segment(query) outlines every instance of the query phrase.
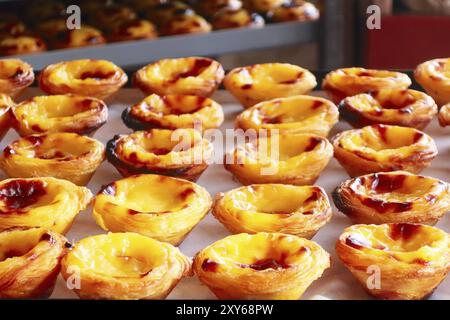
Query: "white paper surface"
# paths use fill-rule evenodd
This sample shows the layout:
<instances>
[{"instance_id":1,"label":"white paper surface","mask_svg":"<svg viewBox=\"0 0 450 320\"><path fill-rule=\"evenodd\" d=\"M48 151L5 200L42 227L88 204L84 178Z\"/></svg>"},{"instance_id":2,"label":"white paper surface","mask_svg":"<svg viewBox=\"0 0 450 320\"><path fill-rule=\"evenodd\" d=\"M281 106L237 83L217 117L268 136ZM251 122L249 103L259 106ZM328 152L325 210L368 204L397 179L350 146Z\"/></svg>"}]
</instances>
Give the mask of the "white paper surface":
<instances>
[{"instance_id":1,"label":"white paper surface","mask_svg":"<svg viewBox=\"0 0 450 320\"><path fill-rule=\"evenodd\" d=\"M372 299L362 289L359 284L337 258L334 248L337 238L350 223L349 219L344 215L336 210L333 204L333 218L326 226L321 229L313 239L332 255L332 265L321 278L314 282L304 294L302 299L314 299L318 296L329 299ZM130 89L122 89L112 101L107 101L110 112L108 122L96 133L95 138L105 143L116 134L132 132L121 122L120 115L124 108L137 102L144 97L138 90ZM185 254L192 257L197 252L208 245L231 234L209 213L206 218L198 224L180 246L181 251ZM436 119L424 131L433 136L439 148L439 155L432 163L431 167L421 173L450 182L450 128L446 129L439 127ZM207 189L212 196L219 192L227 191L241 185L220 165L216 164L210 166L199 179L198 183ZM183 279L171 293L168 299L215 299L214 295L195 277ZM87 236L104 233L102 229L96 225L91 215L91 207L80 213L67 237L72 243ZM337 185L349 178L343 168L333 159L316 183L325 189L330 197L331 193ZM221 129L234 128L234 119L243 109L227 92L218 92L213 98L223 105L226 119ZM98 192L101 186L122 178L113 166L105 161L97 171L88 186L94 194ZM77 298L77 296L67 288L63 279L59 277L56 287L51 298ZM447 278L429 299L450 299L450 277ZM436 226L450 233L450 217L447 213ZM2 150L11 141L19 137L12 129L1 143ZM340 131L350 129L349 125L345 123L339 123L333 130L329 137ZM42 93L37 89L32 88L25 93L24 98ZM2 179L7 177L2 173Z\"/></svg>"}]
</instances>

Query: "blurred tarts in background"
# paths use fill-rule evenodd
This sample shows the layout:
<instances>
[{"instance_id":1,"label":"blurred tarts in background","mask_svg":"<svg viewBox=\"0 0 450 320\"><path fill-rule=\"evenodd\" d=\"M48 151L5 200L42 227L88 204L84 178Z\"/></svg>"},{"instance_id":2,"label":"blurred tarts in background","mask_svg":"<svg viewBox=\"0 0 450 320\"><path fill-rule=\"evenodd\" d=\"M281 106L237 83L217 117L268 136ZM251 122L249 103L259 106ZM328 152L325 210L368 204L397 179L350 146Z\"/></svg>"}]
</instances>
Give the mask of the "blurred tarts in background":
<instances>
[{"instance_id":1,"label":"blurred tarts in background","mask_svg":"<svg viewBox=\"0 0 450 320\"><path fill-rule=\"evenodd\" d=\"M307 70L295 65L283 63L267 63L265 64L258 64L250 66L236 68L230 71L226 76L224 80L224 86L245 108L249 108L260 102L277 98L287 97L304 94L308 93L315 88L317 84L315 76Z\"/></svg>"},{"instance_id":2,"label":"blurred tarts in background","mask_svg":"<svg viewBox=\"0 0 450 320\"><path fill-rule=\"evenodd\" d=\"M219 299L241 299L270 300L281 299L292 300L299 299L312 282L321 277L322 273L330 266L330 255L316 243L296 236L277 233L259 233L252 235L243 233L230 236L216 242L202 250L195 257L193 267L201 282L205 284Z\"/></svg>"},{"instance_id":3,"label":"blurred tarts in background","mask_svg":"<svg viewBox=\"0 0 450 320\"><path fill-rule=\"evenodd\" d=\"M211 96L217 89L224 77L224 70L220 63L212 59L200 57L186 57L188 58L168 59L163 59L148 65L137 71L134 76L134 85L147 94L170 95L168 94L191 95L206 97Z\"/></svg>"},{"instance_id":4,"label":"blurred tarts in background","mask_svg":"<svg viewBox=\"0 0 450 320\"><path fill-rule=\"evenodd\" d=\"M450 104L447 104L440 109L439 116L439 121L442 127L450 126Z\"/></svg>"},{"instance_id":5,"label":"blurred tarts in background","mask_svg":"<svg viewBox=\"0 0 450 320\"><path fill-rule=\"evenodd\" d=\"M187 95L169 95L161 96L153 94L136 104L124 110L122 114L122 119L126 126L134 130L146 130L154 128L169 129L174 130L180 128L195 128L199 127L203 130L220 127L224 120L224 114L221 105L209 98Z\"/></svg>"},{"instance_id":6,"label":"blurred tarts in background","mask_svg":"<svg viewBox=\"0 0 450 320\"><path fill-rule=\"evenodd\" d=\"M9 177L20 178L49 176L68 180L78 185L85 185L88 183L95 171L103 161L105 156L105 146L100 142L91 138L73 133L51 133L40 135L32 135L21 138L9 144L4 150L0 160L0 165L2 169Z\"/></svg>"},{"instance_id":7,"label":"blurred tarts in background","mask_svg":"<svg viewBox=\"0 0 450 320\"><path fill-rule=\"evenodd\" d=\"M329 201L324 190L317 186L297 186L277 184L263 184L240 187L224 193L216 194L212 213L231 233L242 233L277 232L295 235L304 238L310 239L333 217Z\"/></svg>"},{"instance_id":8,"label":"blurred tarts in background","mask_svg":"<svg viewBox=\"0 0 450 320\"><path fill-rule=\"evenodd\" d=\"M396 172L377 173L363 176L345 181L333 192L334 203L339 210L348 216L355 223L375 224L390 223L417 223L434 225L444 215L450 210L450 188L447 182L429 177L416 175L403 171L394 171Z\"/></svg>"},{"instance_id":9,"label":"blurred tarts in background","mask_svg":"<svg viewBox=\"0 0 450 320\"><path fill-rule=\"evenodd\" d=\"M209 140L203 138L201 133L193 129L178 129L174 131L162 129L153 129L146 131L139 131L126 135L117 135L107 143L107 160L125 177L137 174L158 174L182 178L187 180L196 181L208 166L214 152L213 146Z\"/></svg>"},{"instance_id":10,"label":"blurred tarts in background","mask_svg":"<svg viewBox=\"0 0 450 320\"><path fill-rule=\"evenodd\" d=\"M336 243L336 252L339 258L361 284L367 292L377 298L383 299L410 300L426 299L445 278L450 270L450 258L449 249L450 239L448 234L440 229L428 226L415 224L383 224L381 225L355 225L347 228ZM379 267L380 287L374 286L369 286L368 278L374 274L368 271L371 265Z\"/></svg>"},{"instance_id":11,"label":"blurred tarts in background","mask_svg":"<svg viewBox=\"0 0 450 320\"><path fill-rule=\"evenodd\" d=\"M433 97L439 106L445 105L450 102L450 58L444 58L442 59L436 59L425 62L421 64L416 68L415 73L415 78L420 85L425 89L427 93Z\"/></svg>"},{"instance_id":12,"label":"blurred tarts in background","mask_svg":"<svg viewBox=\"0 0 450 320\"><path fill-rule=\"evenodd\" d=\"M108 115L108 110L106 104L99 99L69 94L64 95L39 96L23 101L13 108L11 113L13 126L21 136L25 136L34 134L58 132L71 132L83 135L94 135L97 130L106 123Z\"/></svg>"},{"instance_id":13,"label":"blurred tarts in background","mask_svg":"<svg viewBox=\"0 0 450 320\"><path fill-rule=\"evenodd\" d=\"M31 85L34 81L34 75L33 68L27 63L21 60L17 59L0 59L0 93L6 94L13 97L19 94L27 87Z\"/></svg>"},{"instance_id":14,"label":"blurred tarts in background","mask_svg":"<svg viewBox=\"0 0 450 320\"><path fill-rule=\"evenodd\" d=\"M21 228L11 228L0 232L0 298L15 299L48 298L52 294L55 283L60 270L60 263L62 258L65 254L69 245L64 237L52 231L41 228Z\"/></svg>"},{"instance_id":15,"label":"blurred tarts in background","mask_svg":"<svg viewBox=\"0 0 450 320\"><path fill-rule=\"evenodd\" d=\"M43 177L45 178L7 179L0 182L0 230L4 230L12 227L43 227L65 235L69 230L76 216L89 205L92 198L92 194L87 188L78 186L66 180Z\"/></svg>"},{"instance_id":16,"label":"blurred tarts in background","mask_svg":"<svg viewBox=\"0 0 450 320\"><path fill-rule=\"evenodd\" d=\"M77 242L73 248L63 259L61 273L66 282L72 275L76 267L79 273L80 287L73 290L81 299L107 299L112 300L163 299L169 294L182 278L191 274L191 260L170 244L165 243L134 233L110 233L102 235L91 236Z\"/></svg>"},{"instance_id":17,"label":"blurred tarts in background","mask_svg":"<svg viewBox=\"0 0 450 320\"><path fill-rule=\"evenodd\" d=\"M345 131L338 134L332 139L335 157L351 177L355 177L366 174L372 173L402 170L408 171L412 173L419 173L425 168L429 166L431 162L438 154L438 150L433 138L422 132L413 128L385 125L373 125L358 129Z\"/></svg>"},{"instance_id":18,"label":"blurred tarts in background","mask_svg":"<svg viewBox=\"0 0 450 320\"><path fill-rule=\"evenodd\" d=\"M93 215L97 223L105 230L116 232L136 232L155 239L177 245L181 243L189 233L205 216L211 208L212 201L208 192L201 186L185 180L170 177L155 175L136 175L112 183L102 188L94 202Z\"/></svg>"},{"instance_id":19,"label":"blurred tarts in background","mask_svg":"<svg viewBox=\"0 0 450 320\"><path fill-rule=\"evenodd\" d=\"M106 99L119 90L127 81L127 76L123 70L111 62L104 60L81 59L61 62L47 66L39 75L39 84L41 89L48 94L65 94L70 93L93 97L100 99Z\"/></svg>"}]
</instances>

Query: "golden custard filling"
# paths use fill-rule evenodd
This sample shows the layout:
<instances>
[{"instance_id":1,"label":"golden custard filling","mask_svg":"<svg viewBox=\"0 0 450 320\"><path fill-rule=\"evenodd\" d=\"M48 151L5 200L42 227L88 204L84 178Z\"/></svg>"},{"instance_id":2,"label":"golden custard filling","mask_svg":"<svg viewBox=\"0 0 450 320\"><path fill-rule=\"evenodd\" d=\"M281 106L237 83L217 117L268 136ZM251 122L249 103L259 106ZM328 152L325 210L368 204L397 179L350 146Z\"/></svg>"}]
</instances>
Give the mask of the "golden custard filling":
<instances>
[{"instance_id":1,"label":"golden custard filling","mask_svg":"<svg viewBox=\"0 0 450 320\"><path fill-rule=\"evenodd\" d=\"M423 153L430 157L437 154L437 150L434 142L432 138L426 134L417 130L410 128L396 126L378 125L373 125L357 130L353 130L347 131L337 136L334 141L339 147L353 153L359 157L365 159L372 161L387 161L393 157L407 158L417 153Z\"/></svg>"},{"instance_id":2,"label":"golden custard filling","mask_svg":"<svg viewBox=\"0 0 450 320\"><path fill-rule=\"evenodd\" d=\"M382 123L386 124L401 125L411 127L422 128L426 126L437 113L437 107L433 99L429 96L419 91L404 89L382 89L382 90L361 94L344 99L341 103L340 106L342 116L354 126L363 126L367 124Z\"/></svg>"},{"instance_id":3,"label":"golden custard filling","mask_svg":"<svg viewBox=\"0 0 450 320\"><path fill-rule=\"evenodd\" d=\"M17 226L26 227L40 226L63 234L67 232L77 214L81 211L85 209L92 199L92 194L87 188L79 187L68 181L51 178L31 178L27 179L11 179L3 180L0 184L0 229L2 230Z\"/></svg>"},{"instance_id":4,"label":"golden custard filling","mask_svg":"<svg viewBox=\"0 0 450 320\"><path fill-rule=\"evenodd\" d=\"M448 254L442 254L448 251L449 241L448 234L443 231L433 227L415 224L386 224L382 225L356 225L349 228L340 236L340 241L355 250L361 251L366 255L370 255L377 259L394 259L395 262L406 264L433 265L443 263L448 264Z\"/></svg>"},{"instance_id":5,"label":"golden custard filling","mask_svg":"<svg viewBox=\"0 0 450 320\"><path fill-rule=\"evenodd\" d=\"M414 74L417 81L436 101L440 106L450 102L450 58L444 58L442 59L436 59L425 62L419 65L416 69Z\"/></svg>"},{"instance_id":6,"label":"golden custard filling","mask_svg":"<svg viewBox=\"0 0 450 320\"><path fill-rule=\"evenodd\" d=\"M148 65L137 71L135 75L135 84L143 91L148 94L155 93L160 95L175 94L181 94L203 96L208 97L214 92L222 81L224 76L224 71L222 66L218 62L208 58L198 57L187 57L189 58L168 59L164 59Z\"/></svg>"},{"instance_id":7,"label":"golden custard filling","mask_svg":"<svg viewBox=\"0 0 450 320\"><path fill-rule=\"evenodd\" d=\"M307 96L293 96L295 97L282 98L260 103L251 108L246 110L239 115L236 120L236 127L246 130L251 129L257 130L262 129L271 130L275 129L282 133L309 133L323 136L327 136L332 127L338 122L338 109L333 103L325 99Z\"/></svg>"},{"instance_id":8,"label":"golden custard filling","mask_svg":"<svg viewBox=\"0 0 450 320\"><path fill-rule=\"evenodd\" d=\"M311 91L317 84L315 77L312 73L305 69L295 65L284 63L268 63L264 64L258 64L234 69L227 74L224 83L225 87L246 107L252 106L259 102L279 98L305 94Z\"/></svg>"},{"instance_id":9,"label":"golden custard filling","mask_svg":"<svg viewBox=\"0 0 450 320\"><path fill-rule=\"evenodd\" d=\"M17 59L0 59L0 93L7 94L13 96L18 93L25 88L32 84L34 80L34 73L32 67L27 63L21 60Z\"/></svg>"},{"instance_id":10,"label":"golden custard filling","mask_svg":"<svg viewBox=\"0 0 450 320\"><path fill-rule=\"evenodd\" d=\"M214 243L201 251L196 256L194 262L194 269L201 281L205 284L221 299L298 299L312 282L321 276L324 270L328 268L330 264L329 254L314 242L294 236L278 233L259 233L252 235L242 233L227 237Z\"/></svg>"},{"instance_id":11,"label":"golden custard filling","mask_svg":"<svg viewBox=\"0 0 450 320\"><path fill-rule=\"evenodd\" d=\"M80 270L80 277L81 285L79 289L74 289L81 298L94 299L158 299L165 298L182 277L190 274L190 260L182 254L179 250L172 246L134 233L109 233L109 234L93 236L80 240L63 260L62 265L62 276L67 279L70 275L70 267L77 266Z\"/></svg>"},{"instance_id":12,"label":"golden custard filling","mask_svg":"<svg viewBox=\"0 0 450 320\"><path fill-rule=\"evenodd\" d=\"M128 109L123 113L122 117L127 126L136 130L143 130L155 127L168 129L189 128L197 127L202 130L219 127L225 119L221 105L209 98L187 95L169 95L161 96L152 94L137 104Z\"/></svg>"},{"instance_id":13,"label":"golden custard filling","mask_svg":"<svg viewBox=\"0 0 450 320\"><path fill-rule=\"evenodd\" d=\"M117 181L104 187L95 200L93 214L97 222L103 229L115 232L127 231L140 233L147 236L174 244L179 244L193 227L206 215L211 206L211 198L205 189L189 181L157 175L137 175Z\"/></svg>"},{"instance_id":14,"label":"golden custard filling","mask_svg":"<svg viewBox=\"0 0 450 320\"><path fill-rule=\"evenodd\" d=\"M38 96L22 102L15 107L12 113L15 121L15 127L22 136L38 133L63 132L73 132L81 134L89 134L95 131L106 122L108 115L107 105L102 101L98 99L75 95L68 94L66 95Z\"/></svg>"},{"instance_id":15,"label":"golden custard filling","mask_svg":"<svg viewBox=\"0 0 450 320\"><path fill-rule=\"evenodd\" d=\"M331 145L326 138L309 134L280 134L267 137L262 137L239 146L226 156L225 160L225 168L233 173L243 184L262 183L290 183L298 185L311 184L316 180L320 173L327 165L332 156L333 151Z\"/></svg>"},{"instance_id":16,"label":"golden custard filling","mask_svg":"<svg viewBox=\"0 0 450 320\"><path fill-rule=\"evenodd\" d=\"M227 227L233 233L245 232L249 233L266 232L278 232L296 235L310 239L331 217L331 208L326 194L320 187L312 186L298 186L275 184L263 184L242 187L217 195L213 209L214 216Z\"/></svg>"}]
</instances>

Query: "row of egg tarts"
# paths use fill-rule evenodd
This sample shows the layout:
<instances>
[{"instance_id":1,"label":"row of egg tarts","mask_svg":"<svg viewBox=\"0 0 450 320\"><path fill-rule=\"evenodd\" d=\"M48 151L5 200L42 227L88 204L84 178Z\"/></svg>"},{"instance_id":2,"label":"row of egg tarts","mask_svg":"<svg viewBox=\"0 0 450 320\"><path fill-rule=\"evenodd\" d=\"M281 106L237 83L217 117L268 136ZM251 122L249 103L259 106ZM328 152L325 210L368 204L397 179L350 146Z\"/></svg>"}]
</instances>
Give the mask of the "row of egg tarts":
<instances>
[{"instance_id":1,"label":"row of egg tarts","mask_svg":"<svg viewBox=\"0 0 450 320\"><path fill-rule=\"evenodd\" d=\"M87 188L77 186L67 181L53 178L10 179L1 183L0 279L0 296L8 298L42 297L51 294L56 278L60 271L68 282L76 271L81 284L73 289L81 298L110 299L154 299L166 297L183 276L191 276L193 270L218 298L237 299L297 299L330 265L330 255L316 243L308 240L331 216L331 209L326 195L320 187L271 184L245 186L217 196L213 206L213 214L234 234L216 242L200 251L192 261L175 247L209 211L212 201L207 191L195 183L181 179L156 175L138 175L119 180L103 187L93 201L93 215L99 226L113 233L91 236L81 240L72 247L60 232L65 233L72 223L74 216L91 202L92 195ZM445 231L424 224L402 223L358 224L345 229L336 243L336 252L343 263L373 296L386 299L421 299L430 294L448 274L450 237ZM346 188L354 193L354 203L363 199L384 201L387 217L394 216L394 220L409 221L415 210L422 210L424 203L405 202L411 185L423 187L436 198L434 210L448 210L448 185L441 181L404 172L393 172L366 176L348 181L339 187L338 196ZM381 288L367 288L368 268L375 265L381 268ZM362 201L362 205L353 207L352 214L359 213L358 221L373 221L367 211L375 211L371 205ZM408 203L411 213L397 212ZM365 197L364 188L369 189L372 197Z\"/></svg>"},{"instance_id":2,"label":"row of egg tarts","mask_svg":"<svg viewBox=\"0 0 450 320\"><path fill-rule=\"evenodd\" d=\"M210 268L208 267L215 264L209 263L205 264L209 266L206 268ZM382 130L376 129L379 131L384 131Z\"/></svg>"}]
</instances>

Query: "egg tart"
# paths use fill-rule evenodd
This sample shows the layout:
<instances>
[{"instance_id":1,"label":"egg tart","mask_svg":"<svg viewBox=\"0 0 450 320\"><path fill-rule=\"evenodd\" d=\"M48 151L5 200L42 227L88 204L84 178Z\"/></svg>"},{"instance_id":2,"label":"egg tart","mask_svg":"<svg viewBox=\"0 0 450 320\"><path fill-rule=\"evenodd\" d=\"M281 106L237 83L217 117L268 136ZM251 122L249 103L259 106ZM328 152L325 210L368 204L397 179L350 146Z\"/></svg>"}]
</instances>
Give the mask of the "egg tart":
<instances>
[{"instance_id":1,"label":"egg tart","mask_svg":"<svg viewBox=\"0 0 450 320\"><path fill-rule=\"evenodd\" d=\"M440 106L444 105L450 102L450 58L445 58L441 59L436 59L422 63L416 69L414 75L416 80L426 91L429 95L433 97L437 104Z\"/></svg>"},{"instance_id":2,"label":"egg tart","mask_svg":"<svg viewBox=\"0 0 450 320\"><path fill-rule=\"evenodd\" d=\"M0 233L0 298L15 299L46 298L50 296L53 290L58 275L60 270L61 260L67 251L66 246L69 245L64 237L54 232L41 228L11 228Z\"/></svg>"},{"instance_id":3,"label":"egg tart","mask_svg":"<svg viewBox=\"0 0 450 320\"><path fill-rule=\"evenodd\" d=\"M367 69L354 67L352 68L345 68L336 70L327 74L322 84L322 87L336 104L348 96L353 96L358 94L381 90L382 89L407 89L411 84L411 79L405 74L397 72L381 70Z\"/></svg>"},{"instance_id":4,"label":"egg tart","mask_svg":"<svg viewBox=\"0 0 450 320\"><path fill-rule=\"evenodd\" d=\"M355 225L346 229L337 242L336 251L339 258L361 284L367 292L377 298L384 299L407 300L415 300L427 298L446 276L450 270L450 255L449 251L450 239L447 233L435 227L416 224L400 224L366 225ZM368 277L373 278L374 274L371 270L375 266L379 271L379 286Z\"/></svg>"},{"instance_id":5,"label":"egg tart","mask_svg":"<svg viewBox=\"0 0 450 320\"><path fill-rule=\"evenodd\" d=\"M39 84L41 89L49 94L63 94L70 93L83 95L103 99L107 98L120 89L127 81L127 76L123 70L110 61L104 60L83 59L81 60L74 60L61 62L47 66L39 75Z\"/></svg>"},{"instance_id":6,"label":"egg tart","mask_svg":"<svg viewBox=\"0 0 450 320\"><path fill-rule=\"evenodd\" d=\"M330 267L330 255L316 243L300 237L278 233L259 233L252 235L243 233L230 236L216 242L199 252L195 257L193 267L201 282L208 286L213 293L220 299L278 300L292 300L300 298L304 292L316 279L320 278L325 270Z\"/></svg>"},{"instance_id":7,"label":"egg tart","mask_svg":"<svg viewBox=\"0 0 450 320\"><path fill-rule=\"evenodd\" d=\"M212 202L211 197L205 189L194 183L184 180L165 176L144 174L132 176L115 182L103 187L95 199L93 213L96 222L105 230L113 232L135 232L155 239L175 245L179 245L189 233L205 216L209 212Z\"/></svg>"},{"instance_id":8,"label":"egg tart","mask_svg":"<svg viewBox=\"0 0 450 320\"><path fill-rule=\"evenodd\" d=\"M339 106L341 116L353 126L356 128L374 124L383 124L404 126L422 129L426 127L437 113L437 106L432 98L426 94L416 90L400 89L381 89L383 90L365 93L346 98L342 100Z\"/></svg>"},{"instance_id":9,"label":"egg tart","mask_svg":"<svg viewBox=\"0 0 450 320\"><path fill-rule=\"evenodd\" d=\"M416 175L402 171L378 173L363 176L345 181L334 191L333 196L336 207L345 214L355 223L375 224L392 223L417 223L434 225L446 213L450 210L450 187L447 183L434 178Z\"/></svg>"},{"instance_id":10,"label":"egg tart","mask_svg":"<svg viewBox=\"0 0 450 320\"><path fill-rule=\"evenodd\" d=\"M236 10L242 8L242 0L212 0L208 1L197 1L195 8L198 12L204 16L209 17L213 16L219 12L226 10Z\"/></svg>"},{"instance_id":11,"label":"egg tart","mask_svg":"<svg viewBox=\"0 0 450 320\"><path fill-rule=\"evenodd\" d=\"M120 23L109 32L108 37L109 40L114 42L123 41L137 40L148 39L152 39L157 38L158 34L156 28L154 24L147 20L139 19L133 20L127 20L121 23Z\"/></svg>"},{"instance_id":12,"label":"egg tart","mask_svg":"<svg viewBox=\"0 0 450 320\"><path fill-rule=\"evenodd\" d=\"M8 145L4 150L0 160L0 165L3 171L10 177L16 178L39 177L48 176L68 180L78 185L86 185L98 167L104 159L105 149L102 143L91 138L73 133L50 133L41 135L32 135L17 140Z\"/></svg>"},{"instance_id":13,"label":"egg tart","mask_svg":"<svg viewBox=\"0 0 450 320\"><path fill-rule=\"evenodd\" d=\"M39 36L29 35L24 34L22 35L12 36L8 36L0 39L0 55L8 56L9 55L14 55L29 54L41 52L46 51L47 47L44 41Z\"/></svg>"},{"instance_id":14,"label":"egg tart","mask_svg":"<svg viewBox=\"0 0 450 320\"><path fill-rule=\"evenodd\" d=\"M220 63L212 59L200 57L186 57L188 58L168 59L164 59L148 65L137 71L134 77L134 84L146 94L150 94L155 93L161 95L173 94L192 95L207 97L211 96L216 90L224 78L224 70Z\"/></svg>"},{"instance_id":15,"label":"egg tart","mask_svg":"<svg viewBox=\"0 0 450 320\"><path fill-rule=\"evenodd\" d=\"M10 127L10 111L11 109L15 104L11 98L8 95L0 93L0 141L5 136L8 131Z\"/></svg>"},{"instance_id":16,"label":"egg tart","mask_svg":"<svg viewBox=\"0 0 450 320\"><path fill-rule=\"evenodd\" d=\"M315 186L297 186L277 184L260 184L241 187L227 192L216 195L212 213L231 233L248 233L252 234L260 232L277 232L294 235L304 238L310 239L332 218L332 211L326 193L322 188Z\"/></svg>"},{"instance_id":17,"label":"egg tart","mask_svg":"<svg viewBox=\"0 0 450 320\"><path fill-rule=\"evenodd\" d=\"M245 9L224 9L219 12L213 16L212 21L212 25L214 29L224 29L237 28L248 27L259 28L264 26L265 22L264 18L260 15L256 13L251 13Z\"/></svg>"},{"instance_id":18,"label":"egg tart","mask_svg":"<svg viewBox=\"0 0 450 320\"><path fill-rule=\"evenodd\" d=\"M417 174L430 165L431 161L437 156L438 151L434 140L426 134L416 129L404 127L385 125L373 125L358 129L345 131L338 134L331 140L334 148L334 156L351 177L372 173L402 170Z\"/></svg>"},{"instance_id":19,"label":"egg tart","mask_svg":"<svg viewBox=\"0 0 450 320\"><path fill-rule=\"evenodd\" d=\"M224 86L246 109L260 102L277 98L287 97L309 93L317 84L315 76L312 73L305 69L295 65L284 63L266 63L232 69L227 75L224 80Z\"/></svg>"},{"instance_id":20,"label":"egg tart","mask_svg":"<svg viewBox=\"0 0 450 320\"><path fill-rule=\"evenodd\" d=\"M331 129L338 121L339 114L337 108L332 102L322 98L301 95L297 96L276 99L259 103L251 108L246 110L237 116L235 123L236 127L245 130L251 129L258 130L264 129L268 131L277 130L282 133L308 133L315 134L326 137Z\"/></svg>"},{"instance_id":21,"label":"egg tart","mask_svg":"<svg viewBox=\"0 0 450 320\"><path fill-rule=\"evenodd\" d=\"M229 171L244 185L255 184L275 183L299 185L311 185L317 180L320 174L325 168L332 157L333 153L333 148L327 139L316 135L306 134L295 134L290 133L286 134L274 135L268 137L262 136L255 140L251 141L239 146L226 155L225 160L225 168Z\"/></svg>"},{"instance_id":22,"label":"egg tart","mask_svg":"<svg viewBox=\"0 0 450 320\"><path fill-rule=\"evenodd\" d=\"M154 23L160 27L164 25L168 21L174 18L178 17L182 17L195 14L195 11L187 4L183 2L179 1L170 1L158 4L152 7L146 12L145 16L149 19Z\"/></svg>"},{"instance_id":23,"label":"egg tart","mask_svg":"<svg viewBox=\"0 0 450 320\"><path fill-rule=\"evenodd\" d=\"M42 133L63 132L71 132L88 135L92 135L106 122L108 115L108 110L106 104L99 99L69 94L64 95L38 96L24 101L15 106L11 112L13 125L19 134L23 136Z\"/></svg>"},{"instance_id":24,"label":"egg tart","mask_svg":"<svg viewBox=\"0 0 450 320\"><path fill-rule=\"evenodd\" d=\"M161 34L166 36L173 35L191 34L206 33L211 32L212 28L208 21L200 15L194 14L187 15L181 15L177 16L166 22L161 26L160 30Z\"/></svg>"},{"instance_id":25,"label":"egg tart","mask_svg":"<svg viewBox=\"0 0 450 320\"><path fill-rule=\"evenodd\" d=\"M65 180L47 177L43 178L11 179L0 181L0 230L4 230L12 227L42 227L59 233L64 234L69 230L75 218L81 210L85 210L92 198L92 194L87 188L78 186Z\"/></svg>"},{"instance_id":26,"label":"egg tart","mask_svg":"<svg viewBox=\"0 0 450 320\"><path fill-rule=\"evenodd\" d=\"M74 48L96 45L106 44L106 39L101 31L95 28L90 26L85 25L77 29L68 30L67 28L57 34L49 40L49 44L55 49Z\"/></svg>"},{"instance_id":27,"label":"egg tart","mask_svg":"<svg viewBox=\"0 0 450 320\"><path fill-rule=\"evenodd\" d=\"M174 131L162 129L152 129L147 131L137 131L128 135L117 135L107 143L107 160L125 177L137 174L157 174L177 177L193 181L196 181L203 172L208 166L213 154L213 145L197 131L193 129L178 129Z\"/></svg>"},{"instance_id":28,"label":"egg tart","mask_svg":"<svg viewBox=\"0 0 450 320\"><path fill-rule=\"evenodd\" d=\"M27 87L31 85L34 81L34 75L33 68L27 63L21 60L17 59L0 59L0 92L11 96L15 96L23 91Z\"/></svg>"},{"instance_id":29,"label":"egg tart","mask_svg":"<svg viewBox=\"0 0 450 320\"><path fill-rule=\"evenodd\" d=\"M273 9L270 14L270 19L275 22L296 21L312 21L320 19L320 13L317 7L313 4L309 2L305 1L290 1L284 3L280 6Z\"/></svg>"},{"instance_id":30,"label":"egg tart","mask_svg":"<svg viewBox=\"0 0 450 320\"><path fill-rule=\"evenodd\" d=\"M103 6L100 10L96 10L93 14L92 20L99 27L104 29L108 29L113 27L123 22L137 19L137 15L135 11L130 8L126 6L118 5L110 5L108 6Z\"/></svg>"},{"instance_id":31,"label":"egg tart","mask_svg":"<svg viewBox=\"0 0 450 320\"><path fill-rule=\"evenodd\" d=\"M122 118L125 124L130 128L134 130L146 130L154 128L174 129L181 128L198 128L205 129L218 128L224 120L224 114L221 105L211 99L203 97L187 95L171 95L161 96L152 94L137 104L124 110L122 114Z\"/></svg>"},{"instance_id":32,"label":"egg tart","mask_svg":"<svg viewBox=\"0 0 450 320\"><path fill-rule=\"evenodd\" d=\"M287 2L286 0L266 0L260 1L262 0L245 0L244 3L246 8L250 9L250 10L259 12L264 13L266 13L275 9L281 6Z\"/></svg>"},{"instance_id":33,"label":"egg tart","mask_svg":"<svg viewBox=\"0 0 450 320\"><path fill-rule=\"evenodd\" d=\"M73 270L79 270L80 287L73 290L82 299L132 300L145 299L164 299L184 276L191 275L191 261L176 248L171 245L134 233L110 233L88 237L79 241L63 259L61 271L63 277L68 281L73 274Z\"/></svg>"},{"instance_id":34,"label":"egg tart","mask_svg":"<svg viewBox=\"0 0 450 320\"><path fill-rule=\"evenodd\" d=\"M449 126L450 126L450 104L447 104L440 109L439 116L439 121L442 127Z\"/></svg>"}]
</instances>

